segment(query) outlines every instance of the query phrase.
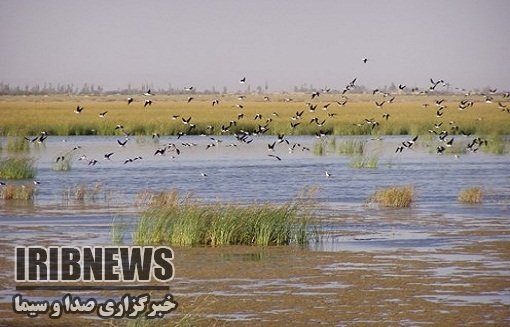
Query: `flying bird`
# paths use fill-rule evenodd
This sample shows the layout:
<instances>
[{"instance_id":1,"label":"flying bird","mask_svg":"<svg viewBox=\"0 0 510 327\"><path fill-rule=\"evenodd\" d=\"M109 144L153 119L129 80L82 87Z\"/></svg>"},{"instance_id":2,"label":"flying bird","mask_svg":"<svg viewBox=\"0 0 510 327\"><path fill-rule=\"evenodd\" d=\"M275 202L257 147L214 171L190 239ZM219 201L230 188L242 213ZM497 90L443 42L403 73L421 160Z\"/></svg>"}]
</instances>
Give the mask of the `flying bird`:
<instances>
[{"instance_id":1,"label":"flying bird","mask_svg":"<svg viewBox=\"0 0 510 327\"><path fill-rule=\"evenodd\" d=\"M74 111L76 114L80 114L83 110L84 108L79 106L79 104Z\"/></svg>"},{"instance_id":2,"label":"flying bird","mask_svg":"<svg viewBox=\"0 0 510 327\"><path fill-rule=\"evenodd\" d=\"M128 141L128 139L125 139L123 142L119 140L117 140L118 144L120 147L124 147Z\"/></svg>"}]
</instances>

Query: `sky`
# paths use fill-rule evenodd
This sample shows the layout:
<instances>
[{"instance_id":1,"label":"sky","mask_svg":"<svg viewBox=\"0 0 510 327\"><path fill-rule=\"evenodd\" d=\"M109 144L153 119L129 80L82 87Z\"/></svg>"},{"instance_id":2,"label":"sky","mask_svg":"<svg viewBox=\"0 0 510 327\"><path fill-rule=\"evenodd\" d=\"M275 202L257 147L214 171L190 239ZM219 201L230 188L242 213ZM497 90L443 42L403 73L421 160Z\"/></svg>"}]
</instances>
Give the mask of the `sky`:
<instances>
[{"instance_id":1,"label":"sky","mask_svg":"<svg viewBox=\"0 0 510 327\"><path fill-rule=\"evenodd\" d=\"M86 83L103 86L104 90L117 90L132 86L151 85L155 88L194 86L198 92L208 89L235 91L250 85L251 89L267 86L269 92L292 91L294 86L309 85L341 89L356 77L358 84L374 89L396 83L428 89L430 79L442 79L454 86L467 89L489 87L510 91L510 43L508 39L510 32L510 0L400 0L354 0L350 1L308 0L185 0L160 1L102 0L0 0L0 82L16 86L50 83L82 85ZM248 82L243 86L238 81L244 76ZM365 57L369 60L366 64L361 60Z\"/></svg>"}]
</instances>

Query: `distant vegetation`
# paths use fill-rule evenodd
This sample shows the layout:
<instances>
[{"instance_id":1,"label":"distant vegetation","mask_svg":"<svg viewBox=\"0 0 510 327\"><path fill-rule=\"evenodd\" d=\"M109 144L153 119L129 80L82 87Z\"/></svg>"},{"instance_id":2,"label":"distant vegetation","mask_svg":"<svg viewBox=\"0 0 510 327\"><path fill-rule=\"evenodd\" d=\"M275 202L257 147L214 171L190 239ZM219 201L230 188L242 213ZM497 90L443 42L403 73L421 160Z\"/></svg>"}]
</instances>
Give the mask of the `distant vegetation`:
<instances>
[{"instance_id":1,"label":"distant vegetation","mask_svg":"<svg viewBox=\"0 0 510 327\"><path fill-rule=\"evenodd\" d=\"M273 94L266 102L260 94L239 95L235 94L215 95L200 94L152 95L151 104L144 106L146 97L141 94L133 95L134 101L128 105L126 96L117 94L92 96L84 95L17 96L0 96L0 114L2 118L0 136L22 137L11 139L11 149L26 150L25 136L32 140L44 131L49 135L121 135L125 132L134 135L146 135L209 134L213 135L246 133L253 134L317 135L368 135L375 137L386 135L437 135L443 131L449 134L449 138L455 135L471 136L510 135L510 104L498 101L487 103L481 95L472 96L474 105L459 111L459 100L456 96L445 97L438 117L437 95L398 95L392 103L387 103L379 110L373 100L381 95L349 94L347 103L337 104L340 94L324 94L312 103L318 107L313 111L309 110L311 102L309 93L291 94ZM363 145L361 140L352 140L350 144L340 144L336 147L341 153L359 152ZM491 151L505 151L505 139L502 145ZM75 113L77 105L84 109L79 114ZM320 153L327 151L319 146L316 150ZM383 114L389 114L389 119L383 118ZM184 124L183 119L190 119L189 123ZM458 138L451 149L455 149ZM116 127L123 125L122 131ZM328 104L327 110L321 109ZM217 98L218 104L212 104Z\"/></svg>"}]
</instances>

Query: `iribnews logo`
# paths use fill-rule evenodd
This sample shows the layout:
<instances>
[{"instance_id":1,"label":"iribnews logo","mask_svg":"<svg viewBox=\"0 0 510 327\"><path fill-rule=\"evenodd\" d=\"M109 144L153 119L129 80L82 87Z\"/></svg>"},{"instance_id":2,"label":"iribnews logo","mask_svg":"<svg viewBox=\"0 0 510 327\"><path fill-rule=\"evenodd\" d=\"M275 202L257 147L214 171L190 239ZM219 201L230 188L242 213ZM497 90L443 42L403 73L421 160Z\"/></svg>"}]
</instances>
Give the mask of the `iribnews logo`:
<instances>
[{"instance_id":1,"label":"iribnews logo","mask_svg":"<svg viewBox=\"0 0 510 327\"><path fill-rule=\"evenodd\" d=\"M166 290L170 289L168 285L141 285L136 283L155 281L159 283L165 283L173 279L175 270L172 261L174 257L172 248L161 246L157 247L147 246L104 246L94 247L86 246L80 247L52 246L48 247L34 246L20 246L15 248L15 279L16 283L49 282L45 285L17 285L16 290ZM81 283L81 285L47 285L54 283Z\"/></svg>"}]
</instances>

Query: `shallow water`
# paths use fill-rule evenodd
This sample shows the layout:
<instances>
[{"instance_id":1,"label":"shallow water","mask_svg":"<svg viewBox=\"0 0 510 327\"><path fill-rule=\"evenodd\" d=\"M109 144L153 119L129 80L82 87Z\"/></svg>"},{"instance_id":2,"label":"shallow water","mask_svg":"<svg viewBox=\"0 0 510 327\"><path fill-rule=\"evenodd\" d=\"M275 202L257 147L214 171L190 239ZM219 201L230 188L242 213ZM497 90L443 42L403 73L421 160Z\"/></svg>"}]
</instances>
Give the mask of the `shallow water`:
<instances>
[{"instance_id":1,"label":"shallow water","mask_svg":"<svg viewBox=\"0 0 510 327\"><path fill-rule=\"evenodd\" d=\"M460 241L456 235L459 230L475 230L496 229L509 224L510 184L510 156L479 153L466 153L457 158L450 154L438 155L432 153L433 141L418 141L416 145L400 154L395 153L394 148L410 137L386 137L382 140L358 137L366 141L366 155L378 157L378 168L372 169L351 167L352 156L329 153L319 157L312 152L318 138L286 136L290 144L284 142L276 145L274 153L266 145L275 141L275 136L254 137L251 144L240 143L234 136L211 137L201 136L168 137L156 140L146 137L132 137L124 148L116 143L124 137L51 137L42 145L32 145L30 156L36 160L38 186L35 199L31 204L2 203L0 207L0 224L11 229L17 226L51 228L51 232L69 232L95 235L95 242L109 243L109 227L113 219L129 222L137 217L136 198L144 190L155 191L177 189L182 194L191 193L203 201L283 202L293 199L303 190L315 187L319 190L315 196L328 216L322 227L328 234L321 243L311 245L311 249L325 251L400 248L423 250L452 244ZM393 185L414 185L417 198L411 209L387 210L364 204L376 189ZM466 205L458 203L457 196L461 190L473 186L481 187L484 192L484 203L480 205ZM71 171L56 171L52 169L57 157L65 154L74 156ZM73 200L73 190L80 185L86 185L87 191L84 201ZM154 155L155 151L172 142L182 152L168 151L164 156ZM16 234L1 232L6 239L15 238ZM138 157L144 158L125 164L125 159ZM104 153L114 152L110 160L104 159ZM347 137L335 138L338 147ZM99 189L92 199L92 191L98 184ZM291 154L289 147L299 143ZM444 232L441 236L433 235L437 230ZM94 165L88 165L92 159L99 161ZM279 155L281 161L267 154ZM333 176L326 177L326 170Z\"/></svg>"},{"instance_id":2,"label":"shallow water","mask_svg":"<svg viewBox=\"0 0 510 327\"><path fill-rule=\"evenodd\" d=\"M411 149L405 149L402 154L395 154L396 147L409 137L387 137L380 141L367 139L367 154L378 158L377 169L351 168L351 156L329 153L323 156L313 155L315 137L286 137L291 144L298 143L312 151L296 149L291 154L286 143L277 144L274 152L267 151L267 144L276 141L276 136L255 137L251 144L241 144L232 136L215 137L219 142L203 136L167 137L155 142L150 138L131 138L126 146L121 148L117 144L117 137L48 137L46 144L31 148L30 156L36 159L38 185L35 200L28 204L0 202L0 237L5 245L111 245L111 221L135 222L138 215L135 203L141 191L179 190L181 194L192 193L204 201L283 202L293 199L304 189L317 186L316 198L324 214L320 228L326 236L319 242L313 242L303 251L321 253L351 253L355 255L371 253L375 260L368 263L336 262L309 267L325 275L356 271L367 272L389 278L407 278L412 272L434 277L437 291L415 295L417 299L441 306L483 304L508 306L510 302L509 288L481 291L476 293L459 291L469 289L477 278L502 278L510 281L510 259L507 253L492 252L491 245L510 242L510 156L479 153L466 153L457 158L450 154L435 155L433 141L420 141ZM204 294L219 297L246 297L255 292L264 296L288 293L289 288L304 296L330 296L349 286L342 281L309 282L298 279L276 277L257 280L250 277L234 279L235 287L221 287L203 292L188 285L214 284L215 280L208 278L204 280L183 277L175 289L181 296L198 297ZM415 203L410 209L387 210L365 202L377 188L393 185L414 185L416 193ZM280 259L255 253L238 254L227 251L218 260L230 263L263 262L269 265L278 265ZM461 190L473 186L482 187L485 201L478 205L463 205L456 199ZM257 315L239 310L207 315L213 318L234 322L255 320ZM76 147L71 171L53 171L52 167L57 157ZM88 192L82 202L65 196L66 191L82 184L87 186ZM154 155L155 150L170 142L176 144L182 153L168 152L163 156ZM411 270L396 270L395 260L412 260L418 267ZM12 289L3 287L0 303L10 301ZM268 315L285 314L290 308L267 310ZM89 197L95 185L102 185L94 198ZM102 157L107 152L114 152L111 162ZM144 158L124 164L125 160L137 156ZM386 301L398 303L405 300L397 298ZM97 165L88 165L90 159L98 160ZM441 307L445 314L452 310L447 306ZM126 233L124 241L130 243L130 234ZM339 136L335 141L339 144L345 139ZM195 144L191 147L183 146L182 142ZM267 155L277 154L282 160ZM206 150L210 142L216 145ZM225 284L224 277L217 284ZM77 160L84 155L88 160ZM418 324L416 320L407 323Z\"/></svg>"}]
</instances>

